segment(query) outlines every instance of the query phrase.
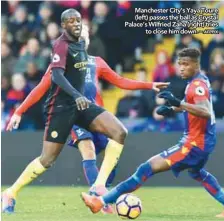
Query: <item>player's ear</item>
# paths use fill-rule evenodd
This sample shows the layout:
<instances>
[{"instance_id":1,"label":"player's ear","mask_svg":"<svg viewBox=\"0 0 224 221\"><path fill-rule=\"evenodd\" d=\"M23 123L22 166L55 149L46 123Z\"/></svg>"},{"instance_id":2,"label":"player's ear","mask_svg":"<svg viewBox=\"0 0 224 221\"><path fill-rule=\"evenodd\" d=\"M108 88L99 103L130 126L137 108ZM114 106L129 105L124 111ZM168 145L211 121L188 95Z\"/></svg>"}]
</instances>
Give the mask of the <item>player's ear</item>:
<instances>
[{"instance_id":1,"label":"player's ear","mask_svg":"<svg viewBox=\"0 0 224 221\"><path fill-rule=\"evenodd\" d=\"M63 22L62 21L61 26L64 30L65 28L65 23Z\"/></svg>"},{"instance_id":2,"label":"player's ear","mask_svg":"<svg viewBox=\"0 0 224 221\"><path fill-rule=\"evenodd\" d=\"M196 68L198 68L199 70L200 66L200 61L197 61L196 64Z\"/></svg>"}]
</instances>

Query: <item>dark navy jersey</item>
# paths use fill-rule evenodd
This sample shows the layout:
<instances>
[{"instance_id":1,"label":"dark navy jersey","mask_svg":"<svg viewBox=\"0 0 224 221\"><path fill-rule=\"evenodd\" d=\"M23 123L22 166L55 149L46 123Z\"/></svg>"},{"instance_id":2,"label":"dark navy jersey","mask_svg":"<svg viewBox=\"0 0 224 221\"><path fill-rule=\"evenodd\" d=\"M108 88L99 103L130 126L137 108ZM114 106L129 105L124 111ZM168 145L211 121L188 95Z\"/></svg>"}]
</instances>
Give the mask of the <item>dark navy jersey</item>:
<instances>
[{"instance_id":1,"label":"dark navy jersey","mask_svg":"<svg viewBox=\"0 0 224 221\"><path fill-rule=\"evenodd\" d=\"M87 58L87 54L85 48L85 41L76 42L69 40L64 32L55 42L53 46L52 55L52 59L51 68L60 68L64 69L64 76L75 89L84 95L84 91L86 72L86 66L88 61ZM75 105L75 101L74 98L65 92L56 84L52 80L49 95L46 101L46 107L49 112L49 108L53 109L52 106L68 108L72 105Z\"/></svg>"}]
</instances>

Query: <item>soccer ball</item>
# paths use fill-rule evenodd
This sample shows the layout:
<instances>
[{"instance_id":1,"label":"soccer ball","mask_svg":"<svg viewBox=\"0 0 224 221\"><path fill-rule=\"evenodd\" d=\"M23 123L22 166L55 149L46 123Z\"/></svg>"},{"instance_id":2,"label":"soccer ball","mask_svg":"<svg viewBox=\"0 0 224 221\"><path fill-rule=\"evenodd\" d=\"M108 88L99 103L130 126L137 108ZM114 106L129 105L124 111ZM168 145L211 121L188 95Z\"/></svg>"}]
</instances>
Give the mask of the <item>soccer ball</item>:
<instances>
[{"instance_id":1,"label":"soccer ball","mask_svg":"<svg viewBox=\"0 0 224 221\"><path fill-rule=\"evenodd\" d=\"M137 197L135 195L129 194L124 194L119 197L116 202L116 208L117 214L118 214L120 218L125 219L136 219L141 213L142 209L141 200Z\"/></svg>"}]
</instances>

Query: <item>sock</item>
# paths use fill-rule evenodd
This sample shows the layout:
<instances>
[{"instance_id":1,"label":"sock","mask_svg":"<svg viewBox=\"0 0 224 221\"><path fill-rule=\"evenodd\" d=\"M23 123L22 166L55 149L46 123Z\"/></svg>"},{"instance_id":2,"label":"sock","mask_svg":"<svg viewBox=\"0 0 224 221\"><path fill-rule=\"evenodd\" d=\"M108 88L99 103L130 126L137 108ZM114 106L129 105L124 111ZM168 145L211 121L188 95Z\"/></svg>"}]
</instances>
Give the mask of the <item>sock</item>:
<instances>
[{"instance_id":1,"label":"sock","mask_svg":"<svg viewBox=\"0 0 224 221\"><path fill-rule=\"evenodd\" d=\"M198 172L189 172L189 175L194 179L201 183L202 185L211 196L223 205L224 205L224 192L221 187L216 178L211 174L204 169L202 169Z\"/></svg>"},{"instance_id":2,"label":"sock","mask_svg":"<svg viewBox=\"0 0 224 221\"><path fill-rule=\"evenodd\" d=\"M114 179L116 175L117 166L116 165L110 174L107 180L106 185L107 188L111 186Z\"/></svg>"},{"instance_id":3,"label":"sock","mask_svg":"<svg viewBox=\"0 0 224 221\"><path fill-rule=\"evenodd\" d=\"M153 175L152 169L150 164L148 163L150 162L145 162L139 166L136 172L129 178L123 182L122 182L115 187L105 195L102 198L105 204L114 203L115 203L119 196L125 193L129 193L134 191L140 187L147 179Z\"/></svg>"},{"instance_id":4,"label":"sock","mask_svg":"<svg viewBox=\"0 0 224 221\"><path fill-rule=\"evenodd\" d=\"M39 157L38 157L29 164L25 169L20 176L16 181L11 187L7 189L7 191L12 197L16 198L17 195L21 188L33 181L35 179L45 171L46 171L46 167L45 169L40 162Z\"/></svg>"},{"instance_id":5,"label":"sock","mask_svg":"<svg viewBox=\"0 0 224 221\"><path fill-rule=\"evenodd\" d=\"M92 186L96 180L96 179L98 175L98 169L96 164L96 160L83 160L82 163L85 176L89 186Z\"/></svg>"},{"instance_id":6,"label":"sock","mask_svg":"<svg viewBox=\"0 0 224 221\"><path fill-rule=\"evenodd\" d=\"M123 149L123 145L116 142L116 141L109 139L109 141L106 147L104 159L101 166L98 176L94 184L95 185L106 185L106 182L109 176L113 169L116 165L120 157L121 153Z\"/></svg>"}]
</instances>

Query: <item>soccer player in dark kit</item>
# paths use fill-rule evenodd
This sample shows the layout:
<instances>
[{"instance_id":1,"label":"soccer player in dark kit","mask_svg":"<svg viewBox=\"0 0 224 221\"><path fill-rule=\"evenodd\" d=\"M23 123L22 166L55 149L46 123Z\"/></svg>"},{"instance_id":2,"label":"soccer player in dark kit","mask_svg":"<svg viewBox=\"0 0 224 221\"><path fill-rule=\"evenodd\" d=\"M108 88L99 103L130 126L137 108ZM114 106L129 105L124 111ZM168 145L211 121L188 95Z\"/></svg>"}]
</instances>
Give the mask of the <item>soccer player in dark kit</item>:
<instances>
[{"instance_id":1,"label":"soccer player in dark kit","mask_svg":"<svg viewBox=\"0 0 224 221\"><path fill-rule=\"evenodd\" d=\"M15 199L19 189L28 184L35 179L49 168L59 155L74 124L94 132L99 132L104 134L110 138L107 146L111 146L111 152L110 165L112 169L116 165L122 151L125 139L127 135L127 130L115 116L93 103L83 96L86 72L86 66L88 62L88 57L85 48L85 42L80 40L80 36L82 28L82 19L80 13L74 9L68 9L61 14L61 25L64 30L63 34L56 40L53 46L51 69L51 73L52 81L49 95L46 101L45 110L47 118L44 137L43 148L41 155L31 162L26 168L14 184L2 194L2 210L7 209L7 212L14 212Z\"/></svg>"},{"instance_id":2,"label":"soccer player in dark kit","mask_svg":"<svg viewBox=\"0 0 224 221\"><path fill-rule=\"evenodd\" d=\"M185 91L185 97L183 101L179 100L170 91L164 91L159 94L159 98L164 98L171 106L162 105L157 111L158 114L166 116L175 111L183 111L185 118L185 130L182 138L176 145L166 150L159 154L152 157L144 163L140 165L135 173L129 178L119 184L106 194L101 197L91 196L85 193L82 193L82 198L86 205L90 208L93 213L97 213L102 208L104 204L108 204L115 203L119 196L125 193L133 192L141 186L146 180L159 173L172 170L175 176L178 176L181 171L187 170L190 177L201 184L210 195L218 202L224 205L224 192L222 188L215 177L204 168L210 155L214 150L216 142L215 117L212 105L212 90L208 79L200 70L200 53L197 49L187 48L179 52L178 61L180 73L183 79L188 79L189 81ZM223 217L223 213L216 217Z\"/></svg>"},{"instance_id":3,"label":"soccer player in dark kit","mask_svg":"<svg viewBox=\"0 0 224 221\"><path fill-rule=\"evenodd\" d=\"M78 148L83 158L83 168L89 185L93 187L90 191L94 194L104 194L106 190L105 186L107 181L111 183L114 172L110 175L112 169L111 166L111 156L113 159L113 147L109 146L109 150L108 147L109 140L105 135L98 133L92 133L78 126L74 125L71 131L71 138L68 143L69 146ZM158 82L160 83L154 82L153 83L147 82L142 82L126 79L118 75L112 70L109 67L103 59L99 57L88 56L87 73L85 77L85 86L84 95L92 102L100 106L103 106L102 100L98 88L98 79L103 78L109 82L123 89L152 89L156 91L167 86L169 83ZM23 113L34 104L50 89L52 80L51 75L52 69L50 65L41 81L37 86L28 96L24 102L17 108L8 125L7 130L11 130L18 127ZM94 151L97 154L106 148L104 159L99 174L96 164L96 157ZM84 24L83 26L81 36L85 40L86 44L85 46L87 49L89 40L88 29ZM103 213L112 213L112 207L104 207ZM17 187L17 193L20 191L24 183L20 183ZM10 211L11 206L6 204L4 212ZM9 187L10 189L14 187Z\"/></svg>"}]
</instances>

